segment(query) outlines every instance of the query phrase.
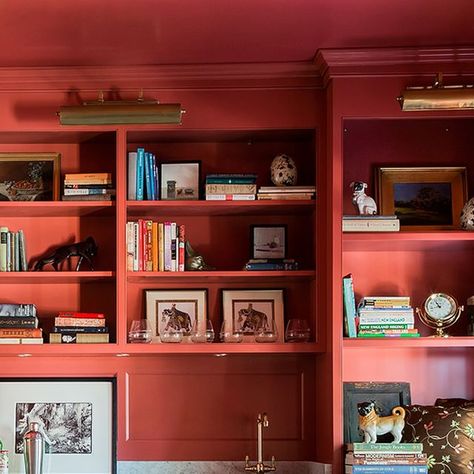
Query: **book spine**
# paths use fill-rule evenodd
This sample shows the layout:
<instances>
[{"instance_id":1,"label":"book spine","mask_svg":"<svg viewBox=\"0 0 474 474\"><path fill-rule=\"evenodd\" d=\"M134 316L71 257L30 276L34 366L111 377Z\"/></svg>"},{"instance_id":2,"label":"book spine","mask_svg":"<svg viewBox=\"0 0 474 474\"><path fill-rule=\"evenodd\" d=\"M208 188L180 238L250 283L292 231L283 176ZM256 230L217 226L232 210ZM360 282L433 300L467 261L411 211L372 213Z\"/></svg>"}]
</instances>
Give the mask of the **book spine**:
<instances>
[{"instance_id":1,"label":"book spine","mask_svg":"<svg viewBox=\"0 0 474 474\"><path fill-rule=\"evenodd\" d=\"M137 160L136 183L136 200L144 200L144 178L145 156L145 152L144 148L137 148Z\"/></svg>"},{"instance_id":2,"label":"book spine","mask_svg":"<svg viewBox=\"0 0 474 474\"><path fill-rule=\"evenodd\" d=\"M165 223L162 222L158 223L158 271L162 272L163 270L164 272L164 224Z\"/></svg>"},{"instance_id":3,"label":"book spine","mask_svg":"<svg viewBox=\"0 0 474 474\"><path fill-rule=\"evenodd\" d=\"M138 219L138 271L143 271L144 269L144 263L145 257L144 259L145 247L145 229L144 220L142 219Z\"/></svg>"},{"instance_id":4,"label":"book spine","mask_svg":"<svg viewBox=\"0 0 474 474\"><path fill-rule=\"evenodd\" d=\"M150 273L153 269L153 241L152 236L153 222L150 220L145 220L145 256L144 271L149 271Z\"/></svg>"},{"instance_id":5,"label":"book spine","mask_svg":"<svg viewBox=\"0 0 474 474\"><path fill-rule=\"evenodd\" d=\"M59 317L55 317L55 326L76 326L80 327L84 326L101 327L105 327L105 319L93 318L81 318Z\"/></svg>"},{"instance_id":6,"label":"book spine","mask_svg":"<svg viewBox=\"0 0 474 474\"><path fill-rule=\"evenodd\" d=\"M255 200L256 197L255 194L207 194L206 196L206 200L229 201L244 201Z\"/></svg>"},{"instance_id":7,"label":"book spine","mask_svg":"<svg viewBox=\"0 0 474 474\"><path fill-rule=\"evenodd\" d=\"M231 175L233 174L228 175L222 174L224 175L206 175L206 184L256 184L257 175L251 175L253 174L245 175L246 174L238 175Z\"/></svg>"},{"instance_id":8,"label":"book spine","mask_svg":"<svg viewBox=\"0 0 474 474\"><path fill-rule=\"evenodd\" d=\"M171 271L176 273L177 269L177 225L174 221L173 223L172 221L170 230L171 240Z\"/></svg>"},{"instance_id":9,"label":"book spine","mask_svg":"<svg viewBox=\"0 0 474 474\"><path fill-rule=\"evenodd\" d=\"M298 270L298 262L288 263L274 263L270 262L268 263L247 263L244 268L246 270L252 271L256 271L263 270L261 271L270 270Z\"/></svg>"},{"instance_id":10,"label":"book spine","mask_svg":"<svg viewBox=\"0 0 474 474\"><path fill-rule=\"evenodd\" d=\"M55 326L53 329L54 334L55 333L104 333L108 332L108 328L104 326L105 327L95 327L85 326L81 327L73 326Z\"/></svg>"},{"instance_id":11,"label":"book spine","mask_svg":"<svg viewBox=\"0 0 474 474\"><path fill-rule=\"evenodd\" d=\"M0 227L0 271L5 272L7 271L7 241L8 227Z\"/></svg>"},{"instance_id":12,"label":"book spine","mask_svg":"<svg viewBox=\"0 0 474 474\"><path fill-rule=\"evenodd\" d=\"M164 271L171 271L171 222L164 222L164 240L163 244L164 264Z\"/></svg>"},{"instance_id":13,"label":"book spine","mask_svg":"<svg viewBox=\"0 0 474 474\"><path fill-rule=\"evenodd\" d=\"M38 328L0 328L0 338L17 338L42 337L42 329Z\"/></svg>"},{"instance_id":14,"label":"book spine","mask_svg":"<svg viewBox=\"0 0 474 474\"><path fill-rule=\"evenodd\" d=\"M4 304L0 303L0 317L11 316L36 316L36 306L33 304Z\"/></svg>"},{"instance_id":15,"label":"book spine","mask_svg":"<svg viewBox=\"0 0 474 474\"><path fill-rule=\"evenodd\" d=\"M346 466L346 473L351 474L363 473L382 474L388 473L395 474L424 474L428 473L428 469L426 465L355 465L351 466Z\"/></svg>"},{"instance_id":16,"label":"book spine","mask_svg":"<svg viewBox=\"0 0 474 474\"><path fill-rule=\"evenodd\" d=\"M6 252L7 272L11 272L12 270L12 249L11 236L11 232L7 232L7 238L6 236L7 241L6 248Z\"/></svg>"},{"instance_id":17,"label":"book spine","mask_svg":"<svg viewBox=\"0 0 474 474\"><path fill-rule=\"evenodd\" d=\"M133 222L129 221L126 225L126 237L127 259L127 271L133 271L133 257L134 245L134 241Z\"/></svg>"},{"instance_id":18,"label":"book spine","mask_svg":"<svg viewBox=\"0 0 474 474\"><path fill-rule=\"evenodd\" d=\"M71 189L68 188L64 189L64 196L70 196L91 195L112 194L112 190L104 188L91 188Z\"/></svg>"},{"instance_id":19,"label":"book spine","mask_svg":"<svg viewBox=\"0 0 474 474\"><path fill-rule=\"evenodd\" d=\"M81 184L70 184L65 183L64 185L64 189L108 189L112 189L112 185L111 183L103 184L93 184L89 183Z\"/></svg>"},{"instance_id":20,"label":"book spine","mask_svg":"<svg viewBox=\"0 0 474 474\"><path fill-rule=\"evenodd\" d=\"M2 316L0 319L0 328L34 328L38 327L38 321L36 317L32 316Z\"/></svg>"},{"instance_id":21,"label":"book spine","mask_svg":"<svg viewBox=\"0 0 474 474\"><path fill-rule=\"evenodd\" d=\"M20 254L20 263L21 271L27 271L28 269L28 263L26 254L26 250L25 239L23 230L19 230L19 234Z\"/></svg>"},{"instance_id":22,"label":"book spine","mask_svg":"<svg viewBox=\"0 0 474 474\"><path fill-rule=\"evenodd\" d=\"M61 199L64 201L111 201L114 196L114 195L110 193L109 193L104 194L82 195L62 195Z\"/></svg>"},{"instance_id":23,"label":"book spine","mask_svg":"<svg viewBox=\"0 0 474 474\"><path fill-rule=\"evenodd\" d=\"M109 343L109 333L99 334L89 334L83 333L71 334L67 334L51 333L49 342L53 344L61 344L100 343Z\"/></svg>"},{"instance_id":24,"label":"book spine","mask_svg":"<svg viewBox=\"0 0 474 474\"><path fill-rule=\"evenodd\" d=\"M77 173L67 174L66 172L65 177L65 181L84 180L95 180L93 179L102 180L109 180L109 182L112 178L112 174L110 173Z\"/></svg>"},{"instance_id":25,"label":"book spine","mask_svg":"<svg viewBox=\"0 0 474 474\"><path fill-rule=\"evenodd\" d=\"M346 464L427 464L427 454L418 454L414 453L408 454L392 453L380 454L378 453L370 454L347 453L345 460Z\"/></svg>"},{"instance_id":26,"label":"book spine","mask_svg":"<svg viewBox=\"0 0 474 474\"><path fill-rule=\"evenodd\" d=\"M402 454L410 453L410 454L414 453L423 454L423 443L368 443L356 442L348 444L348 450L353 451L354 454L359 453L363 454L378 453L387 453L391 454L398 453L404 453Z\"/></svg>"},{"instance_id":27,"label":"book spine","mask_svg":"<svg viewBox=\"0 0 474 474\"><path fill-rule=\"evenodd\" d=\"M420 337L420 333L391 333L381 332L377 333L369 332L371 333L363 332L359 332L357 336L361 338L388 338L392 337L397 338L395 337L406 338L411 338Z\"/></svg>"},{"instance_id":28,"label":"book spine","mask_svg":"<svg viewBox=\"0 0 474 474\"><path fill-rule=\"evenodd\" d=\"M133 233L134 239L133 260L133 271L138 271L139 269L139 226L138 222L133 222Z\"/></svg>"},{"instance_id":29,"label":"book spine","mask_svg":"<svg viewBox=\"0 0 474 474\"><path fill-rule=\"evenodd\" d=\"M368 231L372 232L381 231L400 231L400 220L376 220L372 221L368 220L367 221L359 220L343 220L342 223L343 231Z\"/></svg>"},{"instance_id":30,"label":"book spine","mask_svg":"<svg viewBox=\"0 0 474 474\"><path fill-rule=\"evenodd\" d=\"M344 316L346 331L346 335L352 338L357 336L356 321L356 312L355 297L353 283L353 279L351 273L343 278L343 300Z\"/></svg>"},{"instance_id":31,"label":"book spine","mask_svg":"<svg viewBox=\"0 0 474 474\"><path fill-rule=\"evenodd\" d=\"M406 330L406 329L410 330L410 324L359 324L359 330L376 330L380 331L385 330Z\"/></svg>"},{"instance_id":32,"label":"book spine","mask_svg":"<svg viewBox=\"0 0 474 474\"><path fill-rule=\"evenodd\" d=\"M20 338L20 344L43 344L43 342L44 342L42 337L32 337L30 338Z\"/></svg>"},{"instance_id":33,"label":"book spine","mask_svg":"<svg viewBox=\"0 0 474 474\"><path fill-rule=\"evenodd\" d=\"M144 157L144 165L145 183L146 199L148 200L152 200L152 184L151 161L151 157L149 152L145 152Z\"/></svg>"},{"instance_id":34,"label":"book spine","mask_svg":"<svg viewBox=\"0 0 474 474\"><path fill-rule=\"evenodd\" d=\"M16 232L13 234L14 240L14 271L16 272L20 271L20 249L19 238L19 234L20 233Z\"/></svg>"},{"instance_id":35,"label":"book spine","mask_svg":"<svg viewBox=\"0 0 474 474\"><path fill-rule=\"evenodd\" d=\"M92 312L85 312L65 311L61 311L59 312L58 313L58 317L78 318L87 319L97 318L98 319L104 319L105 317L104 313Z\"/></svg>"},{"instance_id":36,"label":"book spine","mask_svg":"<svg viewBox=\"0 0 474 474\"><path fill-rule=\"evenodd\" d=\"M156 162L156 158L155 154L152 154L152 161L153 181L153 199L158 201L159 197L159 172L158 167Z\"/></svg>"},{"instance_id":37,"label":"book spine","mask_svg":"<svg viewBox=\"0 0 474 474\"><path fill-rule=\"evenodd\" d=\"M256 194L257 188L256 184L206 184L205 189L206 195L211 194Z\"/></svg>"},{"instance_id":38,"label":"book spine","mask_svg":"<svg viewBox=\"0 0 474 474\"><path fill-rule=\"evenodd\" d=\"M185 225L181 224L180 226L179 224L178 234L179 250L178 267L178 271L182 272L185 271Z\"/></svg>"},{"instance_id":39,"label":"book spine","mask_svg":"<svg viewBox=\"0 0 474 474\"><path fill-rule=\"evenodd\" d=\"M158 237L158 223L156 222L152 222L152 270L153 272L157 272L159 268L159 263L158 265L159 258Z\"/></svg>"}]
</instances>

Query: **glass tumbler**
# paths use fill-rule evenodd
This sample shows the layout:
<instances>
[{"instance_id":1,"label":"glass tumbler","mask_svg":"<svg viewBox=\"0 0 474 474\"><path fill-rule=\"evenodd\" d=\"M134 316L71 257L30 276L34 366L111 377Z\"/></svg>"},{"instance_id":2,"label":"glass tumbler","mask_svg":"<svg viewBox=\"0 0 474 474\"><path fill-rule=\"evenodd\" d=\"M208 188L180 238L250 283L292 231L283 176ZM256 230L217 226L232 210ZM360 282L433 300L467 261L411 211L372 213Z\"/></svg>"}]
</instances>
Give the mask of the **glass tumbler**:
<instances>
[{"instance_id":1,"label":"glass tumbler","mask_svg":"<svg viewBox=\"0 0 474 474\"><path fill-rule=\"evenodd\" d=\"M128 335L130 343L150 343L152 340L152 331L148 320L144 319L138 319L132 321Z\"/></svg>"},{"instance_id":2,"label":"glass tumbler","mask_svg":"<svg viewBox=\"0 0 474 474\"><path fill-rule=\"evenodd\" d=\"M239 343L243 341L243 333L238 330L234 330L231 322L223 321L221 327L220 334L220 338L221 342L230 343Z\"/></svg>"},{"instance_id":3,"label":"glass tumbler","mask_svg":"<svg viewBox=\"0 0 474 474\"><path fill-rule=\"evenodd\" d=\"M285 338L286 342L308 342L310 339L310 329L307 320L303 319L298 319L290 319L287 324L285 334Z\"/></svg>"},{"instance_id":4,"label":"glass tumbler","mask_svg":"<svg viewBox=\"0 0 474 474\"><path fill-rule=\"evenodd\" d=\"M191 333L191 341L194 343L213 343L215 335L213 327L211 320L207 320L204 322L197 322Z\"/></svg>"},{"instance_id":5,"label":"glass tumbler","mask_svg":"<svg viewBox=\"0 0 474 474\"><path fill-rule=\"evenodd\" d=\"M278 332L276 323L273 319L271 320L262 320L257 326L254 334L255 342L263 343L267 343L276 342L278 339Z\"/></svg>"}]
</instances>

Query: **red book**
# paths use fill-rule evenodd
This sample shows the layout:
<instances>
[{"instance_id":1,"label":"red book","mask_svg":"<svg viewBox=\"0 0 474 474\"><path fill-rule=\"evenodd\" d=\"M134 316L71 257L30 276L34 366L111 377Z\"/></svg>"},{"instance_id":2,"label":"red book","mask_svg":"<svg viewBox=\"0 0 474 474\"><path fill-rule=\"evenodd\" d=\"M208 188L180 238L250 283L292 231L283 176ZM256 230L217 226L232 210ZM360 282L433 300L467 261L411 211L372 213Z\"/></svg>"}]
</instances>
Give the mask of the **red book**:
<instances>
[{"instance_id":1,"label":"red book","mask_svg":"<svg viewBox=\"0 0 474 474\"><path fill-rule=\"evenodd\" d=\"M104 313L86 312L65 311L61 311L59 312L58 313L58 317L67 318L80 318L93 319L95 318L100 319L104 319L105 317Z\"/></svg>"}]
</instances>

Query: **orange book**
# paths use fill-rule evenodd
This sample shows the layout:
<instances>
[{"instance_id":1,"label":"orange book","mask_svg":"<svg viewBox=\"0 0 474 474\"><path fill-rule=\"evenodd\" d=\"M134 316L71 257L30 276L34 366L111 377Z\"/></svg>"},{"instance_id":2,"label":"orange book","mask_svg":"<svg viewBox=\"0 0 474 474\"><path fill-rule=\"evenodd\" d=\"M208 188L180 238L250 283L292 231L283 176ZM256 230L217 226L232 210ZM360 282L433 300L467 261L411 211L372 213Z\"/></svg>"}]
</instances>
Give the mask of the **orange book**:
<instances>
[{"instance_id":1,"label":"orange book","mask_svg":"<svg viewBox=\"0 0 474 474\"><path fill-rule=\"evenodd\" d=\"M42 328L0 328L0 338L42 338Z\"/></svg>"}]
</instances>

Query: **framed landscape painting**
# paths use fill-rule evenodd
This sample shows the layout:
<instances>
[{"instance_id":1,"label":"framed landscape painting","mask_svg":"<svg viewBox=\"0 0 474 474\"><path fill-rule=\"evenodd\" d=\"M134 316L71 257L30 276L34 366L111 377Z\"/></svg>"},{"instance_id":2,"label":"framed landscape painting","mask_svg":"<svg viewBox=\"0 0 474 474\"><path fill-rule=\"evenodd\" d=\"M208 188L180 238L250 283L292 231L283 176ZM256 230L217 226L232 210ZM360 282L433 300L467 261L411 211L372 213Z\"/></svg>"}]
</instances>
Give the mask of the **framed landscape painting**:
<instances>
[{"instance_id":1,"label":"framed landscape painting","mask_svg":"<svg viewBox=\"0 0 474 474\"><path fill-rule=\"evenodd\" d=\"M466 167L396 167L392 168L380 167L377 171L376 192L380 215L397 215L400 221L400 227L406 230L443 230L460 228L460 215L464 204L467 200L467 190Z\"/></svg>"}]
</instances>

